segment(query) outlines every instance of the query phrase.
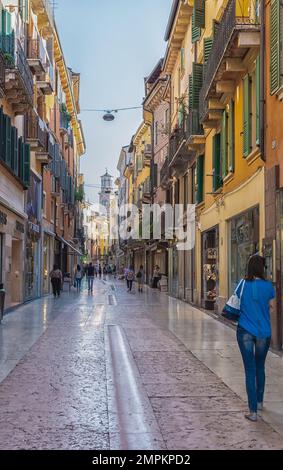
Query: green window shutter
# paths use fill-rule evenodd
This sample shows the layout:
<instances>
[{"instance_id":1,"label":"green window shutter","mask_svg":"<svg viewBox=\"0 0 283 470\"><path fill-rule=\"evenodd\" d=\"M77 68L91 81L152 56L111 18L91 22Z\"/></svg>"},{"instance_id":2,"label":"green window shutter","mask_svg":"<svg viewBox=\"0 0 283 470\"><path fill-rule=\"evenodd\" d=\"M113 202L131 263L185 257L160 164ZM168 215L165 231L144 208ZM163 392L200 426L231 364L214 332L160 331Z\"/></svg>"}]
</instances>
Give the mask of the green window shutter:
<instances>
[{"instance_id":1,"label":"green window shutter","mask_svg":"<svg viewBox=\"0 0 283 470\"><path fill-rule=\"evenodd\" d=\"M29 0L19 0L19 12L21 17L23 21L27 23L29 20Z\"/></svg>"},{"instance_id":2,"label":"green window shutter","mask_svg":"<svg viewBox=\"0 0 283 470\"><path fill-rule=\"evenodd\" d=\"M192 108L194 109L198 109L199 107L199 98L200 92L203 82L203 64L193 63L192 78Z\"/></svg>"},{"instance_id":3,"label":"green window shutter","mask_svg":"<svg viewBox=\"0 0 283 470\"><path fill-rule=\"evenodd\" d=\"M194 0L193 13L193 19L192 21L193 27L204 28L205 26L205 0Z\"/></svg>"},{"instance_id":4,"label":"green window shutter","mask_svg":"<svg viewBox=\"0 0 283 470\"><path fill-rule=\"evenodd\" d=\"M16 128L15 127L14 138L14 150L13 167L14 175L19 176L19 160L18 156L19 148L19 143L18 132Z\"/></svg>"},{"instance_id":5,"label":"green window shutter","mask_svg":"<svg viewBox=\"0 0 283 470\"><path fill-rule=\"evenodd\" d=\"M222 183L221 172L221 134L219 133L213 136L213 190L214 192L218 190Z\"/></svg>"},{"instance_id":6,"label":"green window shutter","mask_svg":"<svg viewBox=\"0 0 283 470\"><path fill-rule=\"evenodd\" d=\"M18 166L19 166L18 170L18 174L19 178L23 180L23 145L23 141L21 136L18 141Z\"/></svg>"},{"instance_id":7,"label":"green window shutter","mask_svg":"<svg viewBox=\"0 0 283 470\"><path fill-rule=\"evenodd\" d=\"M243 109L244 113L243 120L243 152L245 158L249 155L251 148L251 124L250 103L251 99L250 84L250 78L248 74L244 79L244 94L243 98L244 102Z\"/></svg>"},{"instance_id":8,"label":"green window shutter","mask_svg":"<svg viewBox=\"0 0 283 470\"><path fill-rule=\"evenodd\" d=\"M193 79L192 75L189 75L188 91L189 93L189 110L192 110L193 108L193 103L192 99L193 93Z\"/></svg>"},{"instance_id":9,"label":"green window shutter","mask_svg":"<svg viewBox=\"0 0 283 470\"><path fill-rule=\"evenodd\" d=\"M11 119L9 116L5 116L6 123L5 126L5 140L6 138L5 145L6 149L5 154L5 161L7 165L11 168L11 149L12 151L11 144L11 137L12 139L11 130L12 132L11 125Z\"/></svg>"},{"instance_id":10,"label":"green window shutter","mask_svg":"<svg viewBox=\"0 0 283 470\"><path fill-rule=\"evenodd\" d=\"M206 64L208 60L213 44L213 38L205 38L204 41L204 63Z\"/></svg>"},{"instance_id":11,"label":"green window shutter","mask_svg":"<svg viewBox=\"0 0 283 470\"><path fill-rule=\"evenodd\" d=\"M201 35L201 28L197 27L196 27L192 25L192 43L194 43L198 41L200 39Z\"/></svg>"},{"instance_id":12,"label":"green window shutter","mask_svg":"<svg viewBox=\"0 0 283 470\"><path fill-rule=\"evenodd\" d=\"M270 93L273 94L278 90L281 84L281 77L280 72L281 66L280 62L281 38L281 20L280 16L281 10L281 4L280 0L271 0L270 21Z\"/></svg>"},{"instance_id":13,"label":"green window shutter","mask_svg":"<svg viewBox=\"0 0 283 470\"><path fill-rule=\"evenodd\" d=\"M260 56L258 56L256 62L256 144L260 146Z\"/></svg>"},{"instance_id":14,"label":"green window shutter","mask_svg":"<svg viewBox=\"0 0 283 470\"><path fill-rule=\"evenodd\" d=\"M234 172L235 168L235 119L234 115L235 109L234 101L230 99L229 110L228 132L228 168L229 172Z\"/></svg>"},{"instance_id":15,"label":"green window shutter","mask_svg":"<svg viewBox=\"0 0 283 470\"><path fill-rule=\"evenodd\" d=\"M227 144L227 115L228 117L226 110L224 110L223 113L222 118L221 139L221 156L222 176L225 177L228 173Z\"/></svg>"},{"instance_id":16,"label":"green window shutter","mask_svg":"<svg viewBox=\"0 0 283 470\"><path fill-rule=\"evenodd\" d=\"M26 188L27 187L30 185L30 148L29 144L23 143L23 159L22 157L23 170L22 175L23 173L23 182Z\"/></svg>"},{"instance_id":17,"label":"green window shutter","mask_svg":"<svg viewBox=\"0 0 283 470\"><path fill-rule=\"evenodd\" d=\"M196 203L198 204L202 202L204 198L204 155L201 155L197 157L197 163L196 190Z\"/></svg>"},{"instance_id":18,"label":"green window shutter","mask_svg":"<svg viewBox=\"0 0 283 470\"><path fill-rule=\"evenodd\" d=\"M12 126L11 131L11 168L16 176L18 176L17 166L18 158L18 132L16 127Z\"/></svg>"}]
</instances>

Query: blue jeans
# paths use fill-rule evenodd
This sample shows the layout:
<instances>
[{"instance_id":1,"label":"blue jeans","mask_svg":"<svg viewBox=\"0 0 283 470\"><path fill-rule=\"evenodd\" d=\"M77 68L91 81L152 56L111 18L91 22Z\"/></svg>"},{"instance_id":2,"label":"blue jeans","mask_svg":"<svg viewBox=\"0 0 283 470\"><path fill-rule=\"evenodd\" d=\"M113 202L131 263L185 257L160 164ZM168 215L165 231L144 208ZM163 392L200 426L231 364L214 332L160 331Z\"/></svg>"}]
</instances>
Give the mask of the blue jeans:
<instances>
[{"instance_id":1,"label":"blue jeans","mask_svg":"<svg viewBox=\"0 0 283 470\"><path fill-rule=\"evenodd\" d=\"M82 278L76 278L76 283L77 291L80 291L81 289Z\"/></svg>"},{"instance_id":2,"label":"blue jeans","mask_svg":"<svg viewBox=\"0 0 283 470\"><path fill-rule=\"evenodd\" d=\"M263 338L261 339L254 336L242 328L238 326L237 333L237 339L244 365L246 380L246 392L247 390L249 408L251 412L257 412L257 404L263 402L265 383L265 361L270 345L271 338Z\"/></svg>"},{"instance_id":3,"label":"blue jeans","mask_svg":"<svg viewBox=\"0 0 283 470\"><path fill-rule=\"evenodd\" d=\"M88 290L93 291L94 276L88 276Z\"/></svg>"}]
</instances>

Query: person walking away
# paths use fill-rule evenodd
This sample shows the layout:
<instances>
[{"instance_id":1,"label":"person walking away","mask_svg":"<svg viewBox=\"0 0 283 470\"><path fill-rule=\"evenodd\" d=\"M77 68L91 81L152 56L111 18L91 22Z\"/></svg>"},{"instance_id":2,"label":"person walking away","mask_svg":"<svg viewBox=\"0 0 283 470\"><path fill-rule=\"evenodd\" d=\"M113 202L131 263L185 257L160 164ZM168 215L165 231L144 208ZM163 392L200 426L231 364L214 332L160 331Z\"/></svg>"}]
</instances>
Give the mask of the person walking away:
<instances>
[{"instance_id":1,"label":"person walking away","mask_svg":"<svg viewBox=\"0 0 283 470\"><path fill-rule=\"evenodd\" d=\"M131 292L132 290L133 283L135 276L134 272L134 268L132 267L130 267L127 271L127 276L126 274L128 292Z\"/></svg>"},{"instance_id":2,"label":"person walking away","mask_svg":"<svg viewBox=\"0 0 283 470\"><path fill-rule=\"evenodd\" d=\"M102 269L100 263L99 265L99 279L101 280L102 273Z\"/></svg>"},{"instance_id":3,"label":"person walking away","mask_svg":"<svg viewBox=\"0 0 283 470\"><path fill-rule=\"evenodd\" d=\"M157 287L158 289L158 283L161 277L160 270L159 266L157 265L156 264L153 274L153 280L152 287L156 289Z\"/></svg>"},{"instance_id":4,"label":"person walking away","mask_svg":"<svg viewBox=\"0 0 283 470\"><path fill-rule=\"evenodd\" d=\"M81 285L83 277L83 273L82 269L80 265L77 265L75 273L75 277L77 292L80 292L81 290Z\"/></svg>"},{"instance_id":5,"label":"person walking away","mask_svg":"<svg viewBox=\"0 0 283 470\"><path fill-rule=\"evenodd\" d=\"M93 292L94 275L95 269L91 261L88 266L87 272L88 280L88 290L89 292Z\"/></svg>"},{"instance_id":6,"label":"person walking away","mask_svg":"<svg viewBox=\"0 0 283 470\"><path fill-rule=\"evenodd\" d=\"M103 270L103 280L106 280L107 278L107 269L106 265L104 265Z\"/></svg>"},{"instance_id":7,"label":"person walking away","mask_svg":"<svg viewBox=\"0 0 283 470\"><path fill-rule=\"evenodd\" d=\"M244 416L251 421L257 421L257 411L263 409L263 404L265 385L265 363L271 340L271 333L270 310L274 308L275 291L271 282L266 280L264 273L265 265L264 258L258 255L253 255L249 260L247 270L247 276L243 282L245 282L241 299L240 316L237 329L237 340L242 357L245 371L246 386L249 408L249 413ZM236 293L239 297L242 287L241 281L236 290Z\"/></svg>"},{"instance_id":8,"label":"person walking away","mask_svg":"<svg viewBox=\"0 0 283 470\"><path fill-rule=\"evenodd\" d=\"M141 265L137 274L136 275L137 280L138 284L138 292L143 292L144 276L144 270L142 265Z\"/></svg>"},{"instance_id":9,"label":"person walking away","mask_svg":"<svg viewBox=\"0 0 283 470\"><path fill-rule=\"evenodd\" d=\"M112 271L114 279L116 279L116 265L114 264Z\"/></svg>"},{"instance_id":10,"label":"person walking away","mask_svg":"<svg viewBox=\"0 0 283 470\"><path fill-rule=\"evenodd\" d=\"M62 282L63 278L62 271L60 270L58 265L54 265L53 268L53 269L50 274L50 276L53 292L54 297L58 296L59 297L60 297L61 291Z\"/></svg>"}]
</instances>

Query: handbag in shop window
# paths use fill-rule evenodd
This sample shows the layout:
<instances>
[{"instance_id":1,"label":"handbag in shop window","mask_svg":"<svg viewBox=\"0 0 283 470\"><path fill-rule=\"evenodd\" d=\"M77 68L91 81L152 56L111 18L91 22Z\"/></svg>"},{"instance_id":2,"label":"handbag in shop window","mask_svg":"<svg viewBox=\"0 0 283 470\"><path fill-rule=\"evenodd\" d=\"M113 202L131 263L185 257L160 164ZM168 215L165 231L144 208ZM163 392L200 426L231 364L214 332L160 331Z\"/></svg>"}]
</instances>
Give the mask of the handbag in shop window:
<instances>
[{"instance_id":1,"label":"handbag in shop window","mask_svg":"<svg viewBox=\"0 0 283 470\"><path fill-rule=\"evenodd\" d=\"M242 280L238 285L234 293L229 299L225 305L222 312L222 316L228 320L236 322L239 320L241 311L240 312L241 306L241 301L245 284L245 280ZM239 296L238 297L237 292L240 288L241 286L241 288Z\"/></svg>"}]
</instances>

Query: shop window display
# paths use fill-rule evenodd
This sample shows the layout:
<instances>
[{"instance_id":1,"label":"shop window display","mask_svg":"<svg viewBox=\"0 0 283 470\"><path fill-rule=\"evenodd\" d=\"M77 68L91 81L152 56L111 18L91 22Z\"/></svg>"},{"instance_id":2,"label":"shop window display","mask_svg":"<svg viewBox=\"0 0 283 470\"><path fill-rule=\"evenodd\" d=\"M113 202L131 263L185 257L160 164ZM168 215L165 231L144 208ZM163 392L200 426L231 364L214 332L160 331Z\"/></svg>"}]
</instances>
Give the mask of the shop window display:
<instances>
[{"instance_id":1,"label":"shop window display","mask_svg":"<svg viewBox=\"0 0 283 470\"><path fill-rule=\"evenodd\" d=\"M214 310L214 306L218 295L218 282L219 278L218 267L218 228L215 228L204 233L202 237L202 244L203 274L202 291L203 305L205 309Z\"/></svg>"}]
</instances>

